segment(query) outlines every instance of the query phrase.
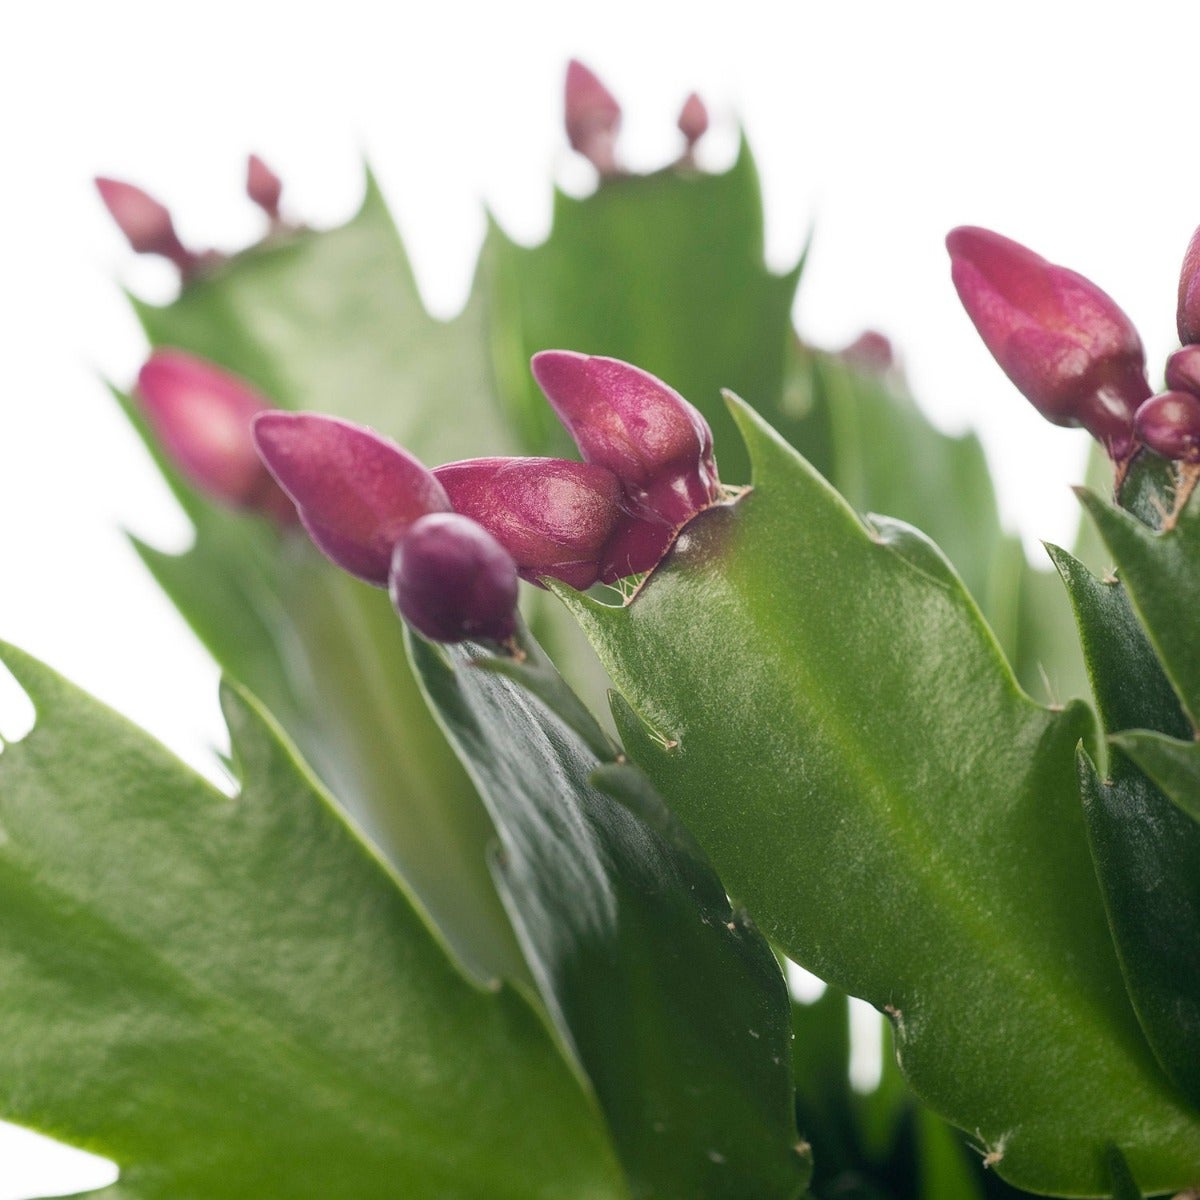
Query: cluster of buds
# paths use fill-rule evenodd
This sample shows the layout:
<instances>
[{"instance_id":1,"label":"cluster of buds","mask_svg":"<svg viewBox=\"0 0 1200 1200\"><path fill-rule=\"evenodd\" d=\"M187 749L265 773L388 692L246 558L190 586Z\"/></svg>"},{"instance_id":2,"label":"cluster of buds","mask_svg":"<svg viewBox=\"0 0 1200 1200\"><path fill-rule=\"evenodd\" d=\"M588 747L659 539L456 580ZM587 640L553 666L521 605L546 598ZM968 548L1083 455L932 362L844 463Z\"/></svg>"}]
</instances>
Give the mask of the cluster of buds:
<instances>
[{"instance_id":1,"label":"cluster of buds","mask_svg":"<svg viewBox=\"0 0 1200 1200\"><path fill-rule=\"evenodd\" d=\"M618 360L550 350L533 358L534 376L579 446L584 461L544 458L480 458L427 468L403 448L368 429L336 418L309 413L265 412L255 418L252 432L261 458L293 503L313 541L333 563L370 584L387 587L398 613L426 637L444 642L480 637L502 642L512 634L518 577L536 584L554 578L579 589L649 571L659 562L684 524L721 497L710 431L702 416L669 386L648 373Z\"/></svg>"},{"instance_id":2,"label":"cluster of buds","mask_svg":"<svg viewBox=\"0 0 1200 1200\"><path fill-rule=\"evenodd\" d=\"M138 186L115 179L99 177L94 181L100 196L113 219L136 253L162 256L176 266L185 282L221 261L221 255L211 250L197 251L186 246L179 236L168 208ZM256 155L250 155L247 166L246 194L267 216L273 229L284 227L279 208L283 185L278 176Z\"/></svg>"},{"instance_id":3,"label":"cluster of buds","mask_svg":"<svg viewBox=\"0 0 1200 1200\"><path fill-rule=\"evenodd\" d=\"M1177 328L1182 346L1168 358L1165 370L1166 391L1152 397L1137 411L1136 424L1138 435L1149 448L1164 457L1194 465L1200 463L1200 228L1193 234L1184 257L1178 291Z\"/></svg>"},{"instance_id":4,"label":"cluster of buds","mask_svg":"<svg viewBox=\"0 0 1200 1200\"><path fill-rule=\"evenodd\" d=\"M1167 360L1165 392L1150 396L1142 343L1131 321L1107 294L1077 273L1052 264L1019 244L987 230L963 226L947 237L955 286L982 339L1011 380L1047 419L1059 425L1082 426L1106 447L1121 473L1141 444L1169 460L1200 464L1200 230L1194 235L1186 253L1180 281L1177 320L1182 347Z\"/></svg>"},{"instance_id":5,"label":"cluster of buds","mask_svg":"<svg viewBox=\"0 0 1200 1200\"><path fill-rule=\"evenodd\" d=\"M570 60L567 70L564 93L564 114L567 137L572 148L590 161L602 178L623 174L616 149L622 114L618 101L595 73L577 60ZM687 143L682 161L690 163L696 144L708 130L709 120L707 109L698 95L693 92L685 99L676 125Z\"/></svg>"}]
</instances>

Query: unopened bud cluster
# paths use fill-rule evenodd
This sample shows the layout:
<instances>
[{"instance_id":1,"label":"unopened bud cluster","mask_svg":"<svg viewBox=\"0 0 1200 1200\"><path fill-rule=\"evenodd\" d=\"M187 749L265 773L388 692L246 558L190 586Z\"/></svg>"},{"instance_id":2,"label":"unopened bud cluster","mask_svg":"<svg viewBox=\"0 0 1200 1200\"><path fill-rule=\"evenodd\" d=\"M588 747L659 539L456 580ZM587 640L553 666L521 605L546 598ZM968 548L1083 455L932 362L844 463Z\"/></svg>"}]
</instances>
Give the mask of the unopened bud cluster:
<instances>
[{"instance_id":1,"label":"unopened bud cluster","mask_svg":"<svg viewBox=\"0 0 1200 1200\"><path fill-rule=\"evenodd\" d=\"M546 458L478 458L429 469L404 449L368 429L336 418L307 413L264 412L253 421L254 438L263 462L293 502L312 540L334 563L372 585L387 586L397 611L427 638L443 641L511 637L518 576L534 583L553 578L578 589L648 571L660 561L681 527L720 497L710 429L697 410L659 379L621 361L553 350L534 357L534 375L578 445L584 461Z\"/></svg>"},{"instance_id":2,"label":"unopened bud cluster","mask_svg":"<svg viewBox=\"0 0 1200 1200\"><path fill-rule=\"evenodd\" d=\"M1014 241L983 229L962 226L947 237L954 283L965 307L986 345L1011 380L1046 418L1056 424L1082 426L1102 443L1116 462L1126 464L1141 445L1168 459L1200 463L1200 229L1193 236L1184 260L1179 287L1177 321L1182 347L1167 360L1165 392L1152 396L1146 379L1144 348L1132 322L1106 293L1075 272L1052 264Z\"/></svg>"}]
</instances>

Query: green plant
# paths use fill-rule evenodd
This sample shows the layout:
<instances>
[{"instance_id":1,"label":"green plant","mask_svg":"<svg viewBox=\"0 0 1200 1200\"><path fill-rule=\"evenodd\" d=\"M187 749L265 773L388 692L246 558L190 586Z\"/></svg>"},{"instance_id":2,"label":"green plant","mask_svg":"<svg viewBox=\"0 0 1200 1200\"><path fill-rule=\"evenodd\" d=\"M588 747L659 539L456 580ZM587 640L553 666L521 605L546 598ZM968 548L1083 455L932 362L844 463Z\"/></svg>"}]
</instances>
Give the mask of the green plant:
<instances>
[{"instance_id":1,"label":"green plant","mask_svg":"<svg viewBox=\"0 0 1200 1200\"><path fill-rule=\"evenodd\" d=\"M820 351L798 338L788 317L803 265L779 277L764 268L757 179L746 147L725 175L698 173L689 153L704 124L690 100L681 161L644 178L619 170L615 101L576 66L567 129L602 177L586 200L558 196L549 240L527 250L490 228L467 308L450 323L428 318L376 187L347 226L321 233L283 222L278 181L255 159L250 192L272 219L265 241L223 261L184 248L160 205L108 181L103 194L136 249L167 255L186 277L176 302L136 307L154 351L133 394L116 393L196 528L195 545L179 557L138 546L151 571L222 666L238 796L222 797L119 719L14 648L0 654L38 709L33 733L1 754L0 1113L115 1158L123 1172L112 1199L377 1196L942 1197L1040 1192L1128 1197L1200 1184L1200 810L1197 507L1189 348L1171 360L1166 397L1150 398L1136 332L1098 289L998 236L968 229L951 235L956 284L1000 365L1051 419L1086 424L1116 461L1116 499L1081 497L1119 572L1099 578L1063 549L1051 552L1065 589L1001 531L979 445L932 430L885 359ZM845 992L884 1012L896 1054L870 1095L847 1084ZM790 1001L777 953L809 967L833 986L814 1006ZM1181 286L1180 339L1194 342L1193 262ZM1035 701L1048 677L1061 704Z\"/></svg>"}]
</instances>

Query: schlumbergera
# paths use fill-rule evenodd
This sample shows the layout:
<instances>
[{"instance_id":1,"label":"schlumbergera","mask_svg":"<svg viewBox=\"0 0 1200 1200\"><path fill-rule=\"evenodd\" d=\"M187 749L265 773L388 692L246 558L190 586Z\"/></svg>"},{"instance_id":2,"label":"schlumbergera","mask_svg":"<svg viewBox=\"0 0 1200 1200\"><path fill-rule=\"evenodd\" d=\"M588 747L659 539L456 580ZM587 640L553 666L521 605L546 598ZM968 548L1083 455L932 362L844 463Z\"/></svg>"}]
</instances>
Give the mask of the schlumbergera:
<instances>
[{"instance_id":1,"label":"schlumbergera","mask_svg":"<svg viewBox=\"0 0 1200 1200\"><path fill-rule=\"evenodd\" d=\"M779 276L764 267L758 184L747 148L720 174L698 165L710 117L696 95L681 104L679 159L644 177L622 167L619 104L595 75L573 62L565 88L567 140L596 169L597 189L581 199L558 193L547 240L522 248L491 222L469 299L451 322L428 317L375 183L347 226L316 232L294 219L278 175L252 156L245 190L267 219L264 240L231 257L184 246L165 207L128 183L100 180L101 197L134 249L175 263L182 290L164 307L134 302L152 349L131 390L113 389L196 530L192 548L174 557L137 542L145 563L222 667L238 795L217 793L141 734L12 647L0 652L39 714L33 732L1 754L0 1113L115 1159L114 1200L418 1197L830 1197L1138 1196L1200 1188L1200 636L1200 232L1186 253L1178 299L1180 341L1153 396L1135 328L1100 288L995 233L966 227L949 235L954 284L985 342L1015 384L1051 422L1084 426L1114 462L1113 497L1079 493L1103 545L1100 575L1061 548L1042 571L1001 528L978 443L939 434L920 417L887 340L872 332L836 353L807 345L789 319L803 263ZM873 1089L849 1084L848 993L879 1009L889 1049ZM815 1004L788 997L783 955L829 982Z\"/></svg>"}]
</instances>

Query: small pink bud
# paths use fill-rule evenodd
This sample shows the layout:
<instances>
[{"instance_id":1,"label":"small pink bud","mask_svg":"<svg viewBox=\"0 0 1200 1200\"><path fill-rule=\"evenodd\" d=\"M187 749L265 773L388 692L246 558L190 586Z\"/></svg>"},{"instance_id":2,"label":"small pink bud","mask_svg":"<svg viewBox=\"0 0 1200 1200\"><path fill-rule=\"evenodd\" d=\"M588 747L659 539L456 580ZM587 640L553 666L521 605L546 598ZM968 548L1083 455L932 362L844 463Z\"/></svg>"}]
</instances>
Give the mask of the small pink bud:
<instances>
[{"instance_id":1,"label":"small pink bud","mask_svg":"<svg viewBox=\"0 0 1200 1200\"><path fill-rule=\"evenodd\" d=\"M1180 340L1185 346L1200 342L1200 228L1193 235L1185 252L1178 288L1177 324Z\"/></svg>"},{"instance_id":2,"label":"small pink bud","mask_svg":"<svg viewBox=\"0 0 1200 1200\"><path fill-rule=\"evenodd\" d=\"M273 411L257 417L252 429L260 457L299 510L300 518L318 548L344 570L379 587L387 584L394 546L420 516L450 509L449 499L431 472L403 449L366 428L336 418L314 414Z\"/></svg>"},{"instance_id":3,"label":"small pink bud","mask_svg":"<svg viewBox=\"0 0 1200 1200\"><path fill-rule=\"evenodd\" d=\"M709 129L709 117L705 104L694 91L686 98L678 119L678 127L686 140L688 149L690 152Z\"/></svg>"},{"instance_id":4,"label":"small pink bud","mask_svg":"<svg viewBox=\"0 0 1200 1200\"><path fill-rule=\"evenodd\" d=\"M947 237L954 282L964 306L988 348L1014 384L1049 421L1061 425L1082 425L1119 460L1133 447L1133 413L1150 392L1144 376L1144 354L1141 341L1130 320L1107 294L1079 274L1053 264L1012 240L983 229L962 226Z\"/></svg>"},{"instance_id":5,"label":"small pink bud","mask_svg":"<svg viewBox=\"0 0 1200 1200\"><path fill-rule=\"evenodd\" d=\"M1165 369L1165 380L1168 391L1187 391L1200 396L1200 345L1189 344L1174 352L1168 357Z\"/></svg>"},{"instance_id":6,"label":"small pink bud","mask_svg":"<svg viewBox=\"0 0 1200 1200\"><path fill-rule=\"evenodd\" d=\"M143 190L131 184L109 178L99 177L94 180L103 202L135 252L143 254L155 254L170 259L184 275L195 269L199 257L183 246L176 232L168 209Z\"/></svg>"},{"instance_id":7,"label":"small pink bud","mask_svg":"<svg viewBox=\"0 0 1200 1200\"><path fill-rule=\"evenodd\" d=\"M895 365L895 354L891 341L883 334L873 330L866 330L840 352L840 357L848 363L867 373L884 374Z\"/></svg>"},{"instance_id":8,"label":"small pink bud","mask_svg":"<svg viewBox=\"0 0 1200 1200\"><path fill-rule=\"evenodd\" d=\"M516 565L505 549L481 525L458 513L436 513L419 517L395 546L388 583L390 597L397 612L425 637L433 641L454 642L470 639L508 640L515 632L515 611L518 595L518 575Z\"/></svg>"},{"instance_id":9,"label":"small pink bud","mask_svg":"<svg viewBox=\"0 0 1200 1200\"><path fill-rule=\"evenodd\" d=\"M1165 458L1193 463L1200 462L1200 397L1189 391L1168 391L1148 398L1137 410L1135 424L1138 437L1153 451Z\"/></svg>"},{"instance_id":10,"label":"small pink bud","mask_svg":"<svg viewBox=\"0 0 1200 1200\"><path fill-rule=\"evenodd\" d=\"M434 474L448 496L453 509L480 523L514 558L521 576L531 582L550 576L582 591L596 581L604 548L620 515L620 486L611 472L600 467L569 460L541 458L482 458L448 464L435 469Z\"/></svg>"},{"instance_id":11,"label":"small pink bud","mask_svg":"<svg viewBox=\"0 0 1200 1200\"><path fill-rule=\"evenodd\" d=\"M277 516L290 515L290 507L259 460L250 431L253 418L271 408L269 401L244 380L207 361L176 349L156 350L140 370L135 395L163 451L185 477L204 493L233 506L261 510Z\"/></svg>"},{"instance_id":12,"label":"small pink bud","mask_svg":"<svg viewBox=\"0 0 1200 1200\"><path fill-rule=\"evenodd\" d=\"M624 494L623 506L633 515L677 528L719 498L719 482L713 457L712 432L701 414L669 386L649 373L619 360L564 351L545 351L533 356L532 371L539 385L577 443L585 461L607 469L619 479Z\"/></svg>"},{"instance_id":13,"label":"small pink bud","mask_svg":"<svg viewBox=\"0 0 1200 1200\"><path fill-rule=\"evenodd\" d=\"M617 174L615 146L621 120L621 109L615 98L592 71L577 60L573 59L568 64L565 83L565 123L568 139L572 148L589 160L602 176Z\"/></svg>"},{"instance_id":14,"label":"small pink bud","mask_svg":"<svg viewBox=\"0 0 1200 1200\"><path fill-rule=\"evenodd\" d=\"M282 181L256 154L250 154L247 166L246 191L251 201L264 211L273 222L280 221L280 211L279 207L282 190Z\"/></svg>"}]
</instances>

